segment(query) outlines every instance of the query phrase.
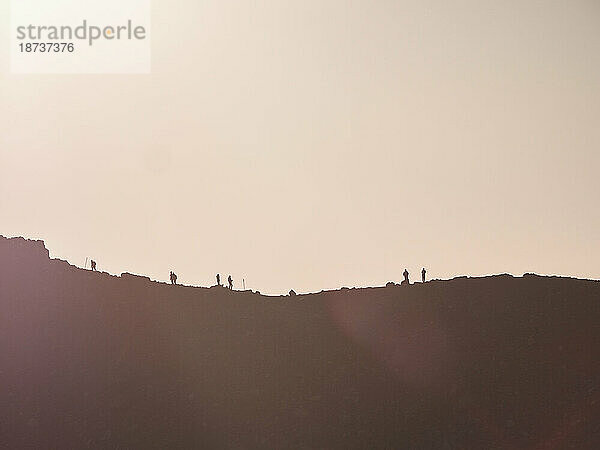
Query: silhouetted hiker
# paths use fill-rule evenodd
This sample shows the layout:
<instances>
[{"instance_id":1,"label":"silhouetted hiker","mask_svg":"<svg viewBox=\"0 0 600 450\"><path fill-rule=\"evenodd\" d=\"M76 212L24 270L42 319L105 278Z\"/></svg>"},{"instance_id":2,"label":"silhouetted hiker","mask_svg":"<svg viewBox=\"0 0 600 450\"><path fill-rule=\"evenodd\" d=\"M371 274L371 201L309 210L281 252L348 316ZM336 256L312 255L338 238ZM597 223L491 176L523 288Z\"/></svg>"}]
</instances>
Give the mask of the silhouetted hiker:
<instances>
[{"instance_id":1,"label":"silhouetted hiker","mask_svg":"<svg viewBox=\"0 0 600 450\"><path fill-rule=\"evenodd\" d=\"M426 279L426 270L427 269L423 268L421 273L422 275L422 282L425 283Z\"/></svg>"},{"instance_id":2,"label":"silhouetted hiker","mask_svg":"<svg viewBox=\"0 0 600 450\"><path fill-rule=\"evenodd\" d=\"M91 261L91 267L92 271L96 271L97 265L96 266L96 261L92 260Z\"/></svg>"},{"instance_id":3,"label":"silhouetted hiker","mask_svg":"<svg viewBox=\"0 0 600 450\"><path fill-rule=\"evenodd\" d=\"M403 274L404 276L404 282L408 284L410 284L409 279L409 273L406 268Z\"/></svg>"},{"instance_id":4,"label":"silhouetted hiker","mask_svg":"<svg viewBox=\"0 0 600 450\"><path fill-rule=\"evenodd\" d=\"M232 290L233 288L233 280L230 274L228 278L229 289Z\"/></svg>"},{"instance_id":5,"label":"silhouetted hiker","mask_svg":"<svg viewBox=\"0 0 600 450\"><path fill-rule=\"evenodd\" d=\"M217 285L220 286L221 286L220 275L221 274L217 274L216 277Z\"/></svg>"},{"instance_id":6,"label":"silhouetted hiker","mask_svg":"<svg viewBox=\"0 0 600 450\"><path fill-rule=\"evenodd\" d=\"M170 278L171 284L177 284L177 275L173 272L171 270L170 274Z\"/></svg>"}]
</instances>

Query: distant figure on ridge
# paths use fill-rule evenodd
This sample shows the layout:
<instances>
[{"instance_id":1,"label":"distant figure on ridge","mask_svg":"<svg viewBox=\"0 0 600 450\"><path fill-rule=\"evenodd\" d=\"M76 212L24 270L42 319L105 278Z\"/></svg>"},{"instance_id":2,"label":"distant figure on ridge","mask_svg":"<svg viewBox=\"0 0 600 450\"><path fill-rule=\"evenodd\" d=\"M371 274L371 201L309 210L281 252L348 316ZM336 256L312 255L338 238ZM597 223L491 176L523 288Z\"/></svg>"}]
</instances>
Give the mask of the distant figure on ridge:
<instances>
[{"instance_id":1,"label":"distant figure on ridge","mask_svg":"<svg viewBox=\"0 0 600 450\"><path fill-rule=\"evenodd\" d=\"M228 278L229 289L232 290L233 288L233 280L230 274Z\"/></svg>"},{"instance_id":2,"label":"distant figure on ridge","mask_svg":"<svg viewBox=\"0 0 600 450\"><path fill-rule=\"evenodd\" d=\"M97 269L96 261L92 260L91 261L91 267L92 271L96 271Z\"/></svg>"},{"instance_id":3,"label":"distant figure on ridge","mask_svg":"<svg viewBox=\"0 0 600 450\"><path fill-rule=\"evenodd\" d=\"M217 274L216 276L217 286L221 286L220 274Z\"/></svg>"},{"instance_id":4,"label":"distant figure on ridge","mask_svg":"<svg viewBox=\"0 0 600 450\"><path fill-rule=\"evenodd\" d=\"M405 284L410 284L409 277L409 273L406 268L403 274L404 278L404 282L403 280L402 284L407 283Z\"/></svg>"},{"instance_id":5,"label":"distant figure on ridge","mask_svg":"<svg viewBox=\"0 0 600 450\"><path fill-rule=\"evenodd\" d=\"M422 275L422 282L425 283L426 281L426 270L427 269L423 268L421 273Z\"/></svg>"},{"instance_id":6,"label":"distant figure on ridge","mask_svg":"<svg viewBox=\"0 0 600 450\"><path fill-rule=\"evenodd\" d=\"M172 270L170 273L170 278L171 284L176 285L177 283L177 276Z\"/></svg>"}]
</instances>

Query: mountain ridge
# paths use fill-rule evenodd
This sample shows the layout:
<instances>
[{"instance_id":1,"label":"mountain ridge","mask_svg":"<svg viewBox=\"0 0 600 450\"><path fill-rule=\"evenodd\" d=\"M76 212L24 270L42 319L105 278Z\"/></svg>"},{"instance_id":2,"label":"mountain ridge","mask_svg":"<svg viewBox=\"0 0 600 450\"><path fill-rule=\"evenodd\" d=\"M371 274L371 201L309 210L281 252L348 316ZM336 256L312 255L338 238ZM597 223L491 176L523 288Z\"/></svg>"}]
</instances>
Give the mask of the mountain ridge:
<instances>
[{"instance_id":1,"label":"mountain ridge","mask_svg":"<svg viewBox=\"0 0 600 450\"><path fill-rule=\"evenodd\" d=\"M501 275L369 288L352 288L308 294L274 297L216 287L174 286L134 274L111 275L78 268L62 260L51 259L42 241L0 238L0 384L0 448L252 448L598 448L600 436L600 281L555 277Z\"/></svg>"},{"instance_id":2,"label":"mountain ridge","mask_svg":"<svg viewBox=\"0 0 600 450\"><path fill-rule=\"evenodd\" d=\"M50 258L50 254L43 240L35 239L29 239L21 236L11 237L6 237L0 234L0 243L3 247L5 251L12 246L14 250L22 252L24 248L31 250L24 252L33 255L37 254L57 263L65 263L76 269L89 271L90 269L80 267L60 258ZM479 276L472 276L462 275L447 279L435 279L427 280L427 283L444 282L450 282L455 280L472 279L491 279L501 277L521 278L534 277L552 279L577 280L591 282L600 282L600 280L557 275L542 275L528 272L523 274L522 277L508 273L502 273ZM342 287L338 289L325 289L318 291L302 293L298 293L297 296L309 295L326 292L336 292L345 290L370 289L384 288L394 286L402 286L399 282L390 281L384 286ZM144 279L152 283L165 284L170 284L165 281L155 280L146 275L128 272L123 272L119 275L103 271L98 271L99 274L103 274L118 278L129 277ZM281 297L286 295L264 294L258 290L252 291L251 289L243 290L236 289L235 292L254 292L266 297ZM204 286L189 284L176 284L181 287L206 288L217 287L215 286ZM410 285L421 285L422 281L413 281Z\"/></svg>"}]
</instances>

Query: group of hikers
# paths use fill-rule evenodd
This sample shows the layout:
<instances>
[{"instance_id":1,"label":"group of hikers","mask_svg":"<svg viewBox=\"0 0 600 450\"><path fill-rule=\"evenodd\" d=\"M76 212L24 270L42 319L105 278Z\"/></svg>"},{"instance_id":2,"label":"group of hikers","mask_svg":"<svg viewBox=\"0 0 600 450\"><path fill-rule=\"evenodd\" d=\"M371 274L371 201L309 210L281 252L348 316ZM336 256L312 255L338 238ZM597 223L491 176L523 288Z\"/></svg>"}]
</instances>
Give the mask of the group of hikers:
<instances>
[{"instance_id":1,"label":"group of hikers","mask_svg":"<svg viewBox=\"0 0 600 450\"><path fill-rule=\"evenodd\" d=\"M169 279L170 279L171 284L176 285L177 283L177 274L172 271L170 271ZM227 280L228 282L228 289L233 290L234 281L231 275L229 275ZM91 261L91 270L93 271L97 271L97 265L96 261L92 260ZM216 275L217 286L222 286L221 284L221 280L220 273Z\"/></svg>"},{"instance_id":2,"label":"group of hikers","mask_svg":"<svg viewBox=\"0 0 600 450\"><path fill-rule=\"evenodd\" d=\"M176 285L177 283L177 276L172 270L170 273L170 280L171 284ZM233 290L233 279L231 275L229 275L228 278L228 286L230 290ZM217 285L221 287L221 281L220 274L217 274L216 277Z\"/></svg>"},{"instance_id":3,"label":"group of hikers","mask_svg":"<svg viewBox=\"0 0 600 450\"><path fill-rule=\"evenodd\" d=\"M405 284L410 284L409 277L409 273L407 269L406 268L403 274L404 278L404 280L402 283L402 284L407 283ZM426 281L426 269L424 268L423 267L421 272L422 278L422 282L425 283Z\"/></svg>"},{"instance_id":4,"label":"group of hikers","mask_svg":"<svg viewBox=\"0 0 600 450\"><path fill-rule=\"evenodd\" d=\"M409 273L407 269L405 269L403 275L405 280L400 284L410 284ZM170 275L171 284L177 284L177 275L171 270ZM230 290L233 290L233 280L231 274L228 277L228 286ZM422 268L421 274L422 278L422 282L425 283L426 281L426 269ZM221 279L220 274L216 274L216 278L217 286L221 286ZM93 266L95 268L95 264L92 260Z\"/></svg>"},{"instance_id":5,"label":"group of hikers","mask_svg":"<svg viewBox=\"0 0 600 450\"><path fill-rule=\"evenodd\" d=\"M230 290L233 290L233 279L231 275L229 275L228 278L228 286ZM216 276L217 286L221 286L221 283L220 274L216 274Z\"/></svg>"},{"instance_id":6,"label":"group of hikers","mask_svg":"<svg viewBox=\"0 0 600 450\"><path fill-rule=\"evenodd\" d=\"M403 273L404 279L401 284L410 284L409 277L409 273L406 268ZM170 280L171 284L176 285L177 283L177 275L172 271L170 271ZM229 275L227 280L228 282L228 288L233 291L233 279L231 275ZM423 267L421 272L422 278L422 282L425 283L426 281L426 269ZM92 271L97 271L97 264L95 260L91 260L91 267ZM221 279L220 274L216 274L216 278L217 286L221 286Z\"/></svg>"}]
</instances>

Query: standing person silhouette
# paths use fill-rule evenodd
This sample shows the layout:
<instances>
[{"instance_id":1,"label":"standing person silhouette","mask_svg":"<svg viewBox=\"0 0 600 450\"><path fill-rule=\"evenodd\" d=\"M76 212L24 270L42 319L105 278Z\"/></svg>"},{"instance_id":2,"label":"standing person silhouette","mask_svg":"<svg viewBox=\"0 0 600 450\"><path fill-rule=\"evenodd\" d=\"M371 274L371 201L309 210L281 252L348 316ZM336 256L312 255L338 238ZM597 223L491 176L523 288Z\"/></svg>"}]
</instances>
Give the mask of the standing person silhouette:
<instances>
[{"instance_id":1,"label":"standing person silhouette","mask_svg":"<svg viewBox=\"0 0 600 450\"><path fill-rule=\"evenodd\" d=\"M422 282L425 283L426 281L426 270L427 269L423 268L421 273L422 275Z\"/></svg>"},{"instance_id":2,"label":"standing person silhouette","mask_svg":"<svg viewBox=\"0 0 600 450\"><path fill-rule=\"evenodd\" d=\"M217 274L216 276L217 286L221 286L220 274Z\"/></svg>"},{"instance_id":3,"label":"standing person silhouette","mask_svg":"<svg viewBox=\"0 0 600 450\"><path fill-rule=\"evenodd\" d=\"M407 282L405 283L410 284L409 279L409 273L406 268L403 274L404 276L404 282Z\"/></svg>"},{"instance_id":4,"label":"standing person silhouette","mask_svg":"<svg viewBox=\"0 0 600 450\"><path fill-rule=\"evenodd\" d=\"M230 274L228 278L229 289L232 290L233 288L233 280Z\"/></svg>"},{"instance_id":5,"label":"standing person silhouette","mask_svg":"<svg viewBox=\"0 0 600 450\"><path fill-rule=\"evenodd\" d=\"M92 260L91 260L91 267L92 271L96 271L97 270L97 266L96 261Z\"/></svg>"}]
</instances>

